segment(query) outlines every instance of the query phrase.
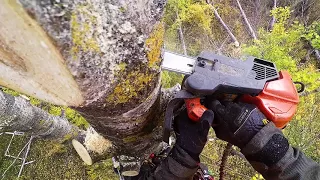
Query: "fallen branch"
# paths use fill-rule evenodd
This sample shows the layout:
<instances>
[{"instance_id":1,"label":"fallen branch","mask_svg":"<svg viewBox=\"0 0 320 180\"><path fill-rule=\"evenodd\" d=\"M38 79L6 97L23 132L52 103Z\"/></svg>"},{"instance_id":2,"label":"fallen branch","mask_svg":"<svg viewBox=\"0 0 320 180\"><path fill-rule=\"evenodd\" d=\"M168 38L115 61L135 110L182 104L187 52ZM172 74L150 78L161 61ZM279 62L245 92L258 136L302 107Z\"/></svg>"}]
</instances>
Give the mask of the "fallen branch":
<instances>
[{"instance_id":1,"label":"fallen branch","mask_svg":"<svg viewBox=\"0 0 320 180\"><path fill-rule=\"evenodd\" d=\"M14 96L0 91L0 132L9 131L19 131L23 132L28 133L33 136L39 136L44 138L55 139L63 139L67 136L76 136L80 130L79 128L71 124L66 118L58 116L54 116L43 110L37 107L32 105L25 96Z\"/></svg>"}]
</instances>

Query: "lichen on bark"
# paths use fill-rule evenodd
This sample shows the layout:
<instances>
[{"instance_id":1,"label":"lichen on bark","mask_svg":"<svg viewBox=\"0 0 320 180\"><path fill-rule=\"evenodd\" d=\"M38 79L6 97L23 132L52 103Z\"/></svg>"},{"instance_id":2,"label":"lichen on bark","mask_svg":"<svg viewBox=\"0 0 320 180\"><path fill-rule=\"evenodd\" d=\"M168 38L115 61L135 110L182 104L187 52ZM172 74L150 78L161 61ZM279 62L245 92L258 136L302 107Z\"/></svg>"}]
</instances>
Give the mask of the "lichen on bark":
<instances>
[{"instance_id":1,"label":"lichen on bark","mask_svg":"<svg viewBox=\"0 0 320 180\"><path fill-rule=\"evenodd\" d=\"M34 0L19 0L28 12L41 26L45 30L61 53L69 70L76 81L83 96L84 102L81 106L75 107L101 135L112 140L122 152L138 153L144 153L143 149L151 148L154 139L160 140L159 135L154 135L160 133L158 112L159 114L160 76L161 52L163 41L163 24L159 22L163 12L165 0L87 0L44 0L40 1Z\"/></svg>"}]
</instances>

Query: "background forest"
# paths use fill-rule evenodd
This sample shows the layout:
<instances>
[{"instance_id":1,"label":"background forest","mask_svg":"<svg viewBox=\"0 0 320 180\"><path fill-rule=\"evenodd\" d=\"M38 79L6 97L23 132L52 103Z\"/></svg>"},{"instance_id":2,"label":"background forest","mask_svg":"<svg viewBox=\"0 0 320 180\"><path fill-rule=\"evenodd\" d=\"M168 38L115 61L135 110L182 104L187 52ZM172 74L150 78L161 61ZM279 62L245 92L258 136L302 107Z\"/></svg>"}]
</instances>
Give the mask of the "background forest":
<instances>
[{"instance_id":1,"label":"background forest","mask_svg":"<svg viewBox=\"0 0 320 180\"><path fill-rule=\"evenodd\" d=\"M302 81L306 86L305 92L301 93L298 111L290 123L283 131L288 138L292 146L298 147L308 156L320 163L320 104L320 14L320 2L316 0L285 0L281 1L273 0L248 0L244 1L234 0L217 0L213 1L195 0L168 0L163 20L165 27L165 49L191 56L197 56L201 51L206 50L236 58L243 58L250 55L275 62L279 70L289 70L294 81ZM21 179L117 179L112 169L111 159L89 166L84 165L69 143L61 144L49 141L37 140L32 144L29 159L36 162L26 166ZM225 168L225 179L262 179L235 148L228 158ZM215 138L214 132L211 131L209 141L201 158L215 177L219 177L219 170L222 154L227 144ZM85 120L73 110L41 103L32 99L34 104L39 104L51 113L58 115L63 111L67 112L67 118L80 126L86 126ZM13 160L2 156L11 137L3 135L0 138L0 175L5 171ZM170 72L162 72L162 87L169 88L182 81L183 76ZM19 148L29 139L17 138L13 146L12 154L18 153ZM9 170L5 179L15 179L20 167L16 166ZM15 94L16 92L6 89L6 93Z\"/></svg>"}]
</instances>

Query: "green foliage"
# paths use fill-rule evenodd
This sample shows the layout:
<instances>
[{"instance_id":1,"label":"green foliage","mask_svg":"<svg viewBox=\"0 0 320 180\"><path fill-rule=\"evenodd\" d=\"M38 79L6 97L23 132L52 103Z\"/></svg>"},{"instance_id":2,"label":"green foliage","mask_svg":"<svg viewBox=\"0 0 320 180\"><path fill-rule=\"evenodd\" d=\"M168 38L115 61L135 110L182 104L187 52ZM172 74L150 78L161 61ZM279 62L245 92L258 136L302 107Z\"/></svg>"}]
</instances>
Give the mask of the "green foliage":
<instances>
[{"instance_id":1,"label":"green foliage","mask_svg":"<svg viewBox=\"0 0 320 180\"><path fill-rule=\"evenodd\" d=\"M172 87L178 83L181 84L184 76L180 74L172 72L164 71L163 73L162 71L161 80L162 85L164 88L168 88Z\"/></svg>"},{"instance_id":2,"label":"green foliage","mask_svg":"<svg viewBox=\"0 0 320 180\"><path fill-rule=\"evenodd\" d=\"M313 48L318 49L320 49L320 23L318 22L314 22L313 24L306 28L306 31L304 35L303 36L306 40L310 41L311 44Z\"/></svg>"},{"instance_id":3,"label":"green foliage","mask_svg":"<svg viewBox=\"0 0 320 180\"><path fill-rule=\"evenodd\" d=\"M167 22L171 22L171 28L177 29L177 27L181 24L187 24L191 25L198 30L201 29L205 32L210 34L211 32L211 26L212 12L209 5L201 1L187 0L178 0L180 1L173 0L169 0L167 4L166 11L165 21ZM178 18L177 16L178 13ZM169 18L170 20L167 19Z\"/></svg>"},{"instance_id":4,"label":"green foliage","mask_svg":"<svg viewBox=\"0 0 320 180\"><path fill-rule=\"evenodd\" d=\"M312 94L308 96L300 98L300 102L297 113L290 123L285 129L284 132L289 141L292 146L297 147L305 153L309 157L313 159L318 162L320 162L320 149L319 151L320 143L318 140L319 136L320 120L320 107L319 103L320 97L320 93L316 94Z\"/></svg>"},{"instance_id":5,"label":"green foliage","mask_svg":"<svg viewBox=\"0 0 320 180\"><path fill-rule=\"evenodd\" d=\"M302 25L296 23L291 26L286 26L290 13L290 9L286 7L287 8L277 8L271 12L276 16L277 20L275 24L272 33L261 29L259 32L259 40L255 41L254 45L244 45L243 51L248 54L275 62L279 70L285 70L289 71L294 81L301 81L307 85L306 87L309 92L320 86L320 73L316 71L316 66L314 62L310 62L303 64L299 65L300 61L306 53L306 50L303 49L304 44L301 40L302 37L304 37L305 29Z\"/></svg>"}]
</instances>

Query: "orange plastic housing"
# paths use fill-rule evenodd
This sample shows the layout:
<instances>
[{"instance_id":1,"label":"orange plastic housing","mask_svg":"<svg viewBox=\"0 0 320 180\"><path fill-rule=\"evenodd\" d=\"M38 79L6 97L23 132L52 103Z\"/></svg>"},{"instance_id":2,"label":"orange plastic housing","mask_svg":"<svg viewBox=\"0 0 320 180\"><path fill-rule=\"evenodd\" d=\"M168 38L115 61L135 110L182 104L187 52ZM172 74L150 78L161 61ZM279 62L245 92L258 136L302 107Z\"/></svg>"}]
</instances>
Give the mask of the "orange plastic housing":
<instances>
[{"instance_id":1,"label":"orange plastic housing","mask_svg":"<svg viewBox=\"0 0 320 180\"><path fill-rule=\"evenodd\" d=\"M188 117L192 120L196 122L199 121L203 114L207 109L206 107L201 104L200 99L201 98L194 98L190 99L185 99L186 109L187 109Z\"/></svg>"},{"instance_id":2,"label":"orange plastic housing","mask_svg":"<svg viewBox=\"0 0 320 180\"><path fill-rule=\"evenodd\" d=\"M286 71L280 71L279 74L280 76L278 80L267 82L262 92L257 96L244 95L241 100L242 101L248 103L255 104L259 109L266 117L269 120L273 121L278 128L284 128L292 118L296 112L298 103L299 101L299 97L295 86L291 79L290 74Z\"/></svg>"}]
</instances>

